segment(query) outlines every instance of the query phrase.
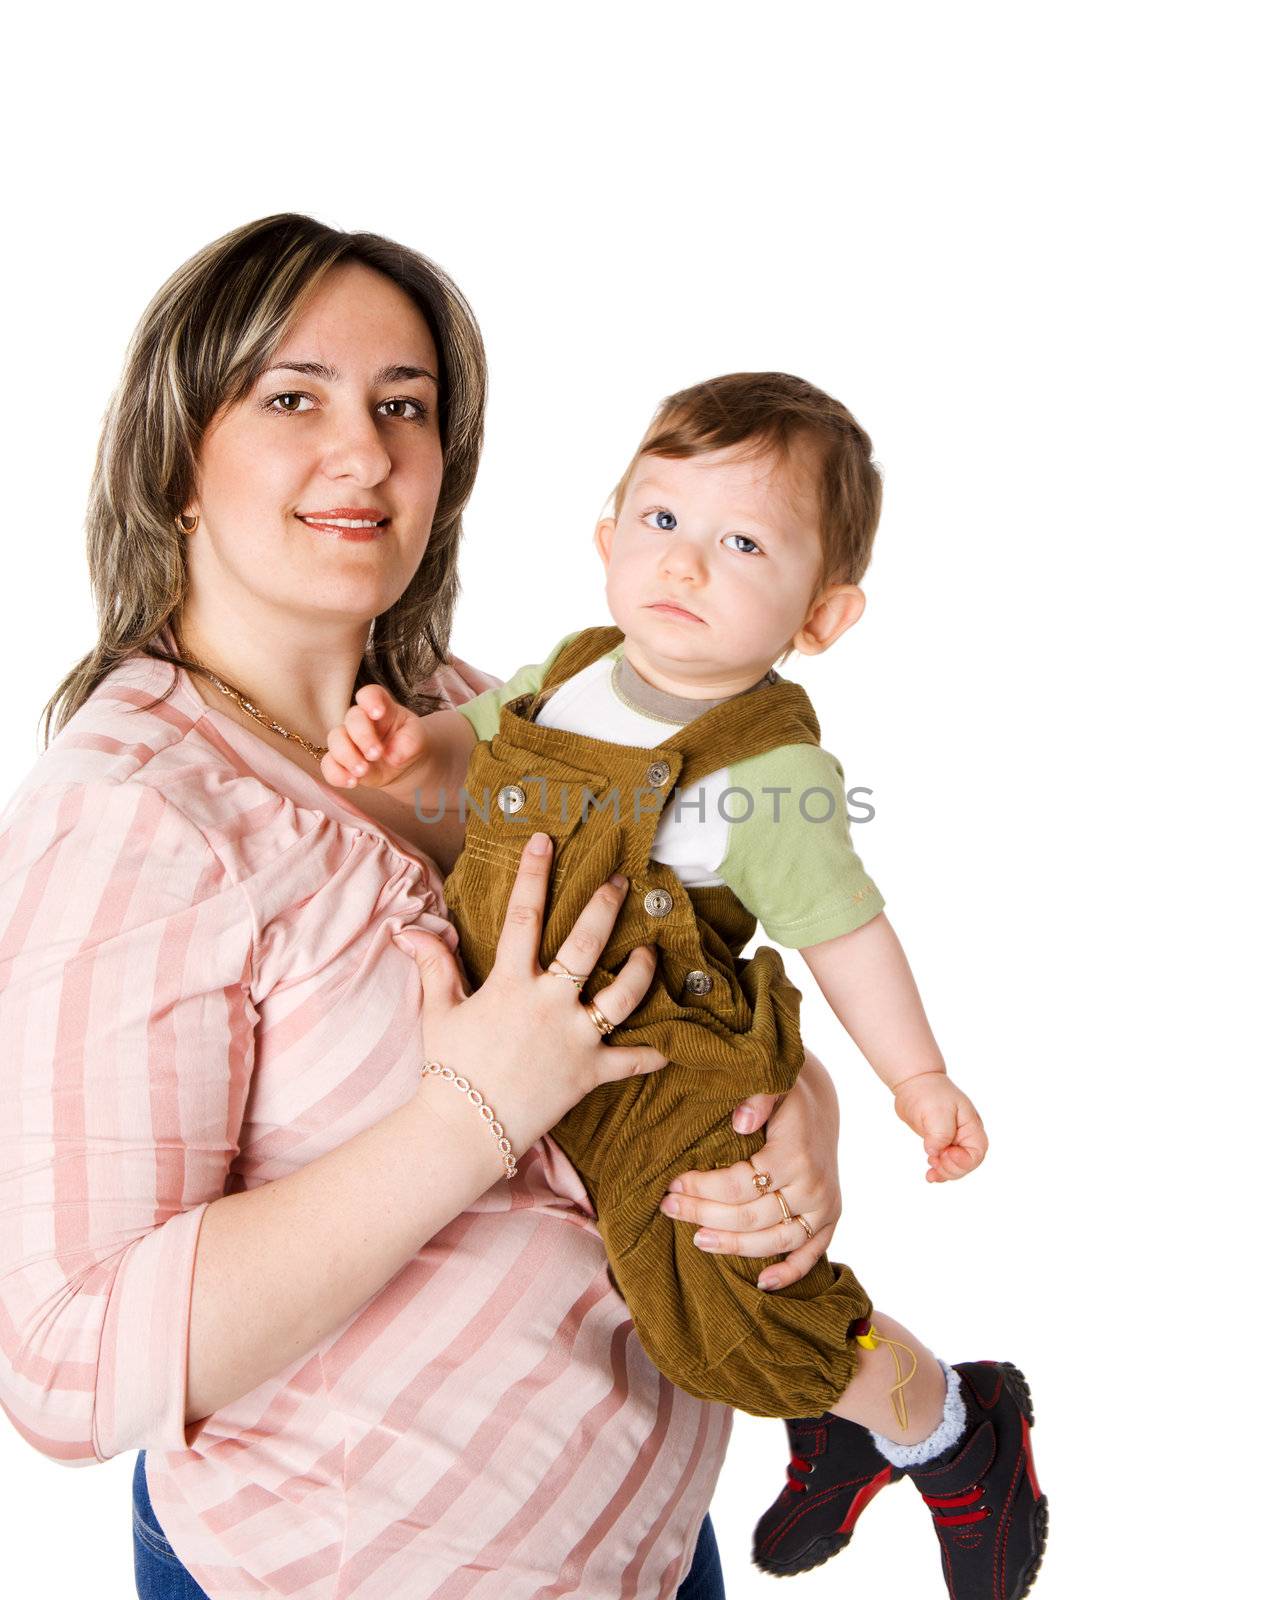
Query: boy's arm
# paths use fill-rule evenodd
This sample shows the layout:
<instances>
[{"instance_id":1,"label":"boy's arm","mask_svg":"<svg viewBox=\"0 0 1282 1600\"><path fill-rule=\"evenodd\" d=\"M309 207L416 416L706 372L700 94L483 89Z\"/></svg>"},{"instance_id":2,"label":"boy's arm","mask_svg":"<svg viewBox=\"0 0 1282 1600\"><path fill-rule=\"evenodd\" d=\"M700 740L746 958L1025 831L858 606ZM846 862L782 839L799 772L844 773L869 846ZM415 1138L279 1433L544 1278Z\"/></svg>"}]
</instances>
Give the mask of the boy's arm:
<instances>
[{"instance_id":1,"label":"boy's arm","mask_svg":"<svg viewBox=\"0 0 1282 1600\"><path fill-rule=\"evenodd\" d=\"M498 730L500 709L508 701L540 689L557 655L579 633L576 629L559 640L542 663L523 666L502 685L482 692L455 709L440 711L416 720L425 738L421 767L395 782L394 790L405 809L403 833L448 872L463 849L466 828L459 818L459 794L464 786L468 762L475 744L493 737ZM418 813L415 809L415 790L421 790Z\"/></svg>"},{"instance_id":2,"label":"boy's arm","mask_svg":"<svg viewBox=\"0 0 1282 1600\"><path fill-rule=\"evenodd\" d=\"M927 1181L940 1182L965 1176L983 1160L988 1142L981 1118L967 1095L949 1078L942 1054L931 1030L905 954L883 911L854 930L802 949L802 953L831 1007L874 1070L894 1093L896 1114L922 1138L928 1159Z\"/></svg>"},{"instance_id":3,"label":"boy's arm","mask_svg":"<svg viewBox=\"0 0 1282 1600\"><path fill-rule=\"evenodd\" d=\"M731 838L718 871L774 942L802 952L828 1002L881 1079L894 1091L896 1114L922 1137L930 1164L927 1180L938 1181L963 1176L982 1160L987 1141L974 1106L949 1078L900 943L884 913L885 901L853 848L846 804L868 790L846 790L843 766L819 745L783 746L732 767L732 784L754 800L728 830ZM776 807L754 803L757 796L787 802ZM826 793L828 804L814 804Z\"/></svg>"},{"instance_id":4,"label":"boy's arm","mask_svg":"<svg viewBox=\"0 0 1282 1600\"><path fill-rule=\"evenodd\" d=\"M380 685L363 685L340 727L331 730L321 766L323 778L339 787L359 790L358 805L371 815L427 853L448 873L463 848L466 829L459 816L459 799L474 744L492 737L497 730L501 705L541 686L559 651L577 635L572 633L561 639L543 663L522 667L504 684L481 692L458 706L419 717L392 699Z\"/></svg>"},{"instance_id":5,"label":"boy's arm","mask_svg":"<svg viewBox=\"0 0 1282 1600\"><path fill-rule=\"evenodd\" d=\"M828 1003L875 1072L893 1093L907 1079L926 1073L947 1073L943 1057L927 1020L919 992L902 947L884 911L852 931L800 950Z\"/></svg>"},{"instance_id":6,"label":"boy's arm","mask_svg":"<svg viewBox=\"0 0 1282 1600\"><path fill-rule=\"evenodd\" d=\"M464 788L468 763L477 739L473 724L456 709L444 709L415 720L424 745L421 753L376 787L362 784L352 795L358 805L381 818L436 861L443 874L448 874L463 847L466 823L460 820L459 793Z\"/></svg>"}]
</instances>

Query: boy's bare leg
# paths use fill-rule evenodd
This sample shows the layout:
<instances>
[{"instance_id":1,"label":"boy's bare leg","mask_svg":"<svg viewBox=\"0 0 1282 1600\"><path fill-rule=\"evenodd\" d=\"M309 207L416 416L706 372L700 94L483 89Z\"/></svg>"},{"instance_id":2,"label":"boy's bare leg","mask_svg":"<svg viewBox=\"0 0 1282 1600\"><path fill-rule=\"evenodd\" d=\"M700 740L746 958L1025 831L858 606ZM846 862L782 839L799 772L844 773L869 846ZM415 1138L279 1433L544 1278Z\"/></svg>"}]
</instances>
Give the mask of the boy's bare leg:
<instances>
[{"instance_id":1,"label":"boy's bare leg","mask_svg":"<svg viewBox=\"0 0 1282 1600\"><path fill-rule=\"evenodd\" d=\"M913 1365L906 1349L894 1350L884 1342L871 1351L860 1346L858 1371L839 1401L829 1408L835 1415L864 1426L897 1444L915 1444L929 1437L941 1423L947 1384L938 1360L906 1328L878 1310L872 1317L877 1335L891 1339L915 1353L918 1365L909 1383L899 1392L906 1408L908 1427L901 1429L890 1391L899 1380L894 1357L899 1356L900 1373L907 1374Z\"/></svg>"}]
</instances>

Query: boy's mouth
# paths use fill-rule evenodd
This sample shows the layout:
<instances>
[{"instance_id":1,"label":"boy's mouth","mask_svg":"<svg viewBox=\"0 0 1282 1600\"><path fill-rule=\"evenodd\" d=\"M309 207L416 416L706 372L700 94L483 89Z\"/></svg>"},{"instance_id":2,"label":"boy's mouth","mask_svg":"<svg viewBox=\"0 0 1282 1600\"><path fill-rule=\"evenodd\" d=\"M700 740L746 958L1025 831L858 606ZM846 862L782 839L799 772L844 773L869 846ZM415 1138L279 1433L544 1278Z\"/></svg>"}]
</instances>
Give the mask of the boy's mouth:
<instances>
[{"instance_id":1,"label":"boy's mouth","mask_svg":"<svg viewBox=\"0 0 1282 1600\"><path fill-rule=\"evenodd\" d=\"M652 609L662 615L666 615L676 619L703 622L702 618L674 603L665 601L650 604L646 609Z\"/></svg>"}]
</instances>

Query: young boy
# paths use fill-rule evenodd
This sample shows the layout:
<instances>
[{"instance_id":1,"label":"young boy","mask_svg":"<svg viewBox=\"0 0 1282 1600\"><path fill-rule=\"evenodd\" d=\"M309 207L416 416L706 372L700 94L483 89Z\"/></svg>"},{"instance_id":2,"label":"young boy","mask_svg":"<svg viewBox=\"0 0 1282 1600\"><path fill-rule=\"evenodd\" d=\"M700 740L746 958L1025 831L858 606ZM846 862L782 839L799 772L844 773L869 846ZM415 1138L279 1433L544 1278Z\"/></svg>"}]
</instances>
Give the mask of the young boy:
<instances>
[{"instance_id":1,"label":"young boy","mask_svg":"<svg viewBox=\"0 0 1282 1600\"><path fill-rule=\"evenodd\" d=\"M805 1571L843 1548L863 1507L886 1484L908 1474L930 1504L953 1600L1014 1600L1032 1585L1045 1543L1046 1509L1029 1452L1032 1407L1022 1375L1006 1362L944 1363L872 1304L849 1270L822 1257L800 1281L774 1295L758 1285L759 1262L707 1252L670 1219L691 1214L669 1189L676 1174L752 1158L764 1140L727 1131L728 1111L749 1094L786 1092L801 1065L798 997L772 947L740 955L758 921L775 942L798 949L851 1037L894 1095L897 1114L924 1139L931 1182L963 1177L983 1159L987 1141L973 1104L948 1076L881 896L851 847L842 766L822 748L808 696L773 670L782 655L823 653L859 618L882 488L867 436L844 407L801 379L769 372L720 377L662 403L595 532L615 628L592 628L563 639L545 661L460 709L416 719L376 687L363 687L321 766L330 783L379 785L417 813L404 830L446 865L462 849L445 887L470 981L485 981L525 836L536 827L551 835L556 857L542 956L557 949L591 893L616 870L632 888L596 970L581 975L553 966L582 989L601 1032L616 1030L592 999L639 942L656 944L659 964L647 999L616 1028L622 1042L656 1045L670 1060L661 1073L595 1089L552 1130L590 1192L612 1269L646 1351L666 1376L700 1397L787 1419L792 1452L787 1485L757 1527L753 1559L777 1575ZM756 1165L758 1188L808 1237L814 1230Z\"/></svg>"}]
</instances>

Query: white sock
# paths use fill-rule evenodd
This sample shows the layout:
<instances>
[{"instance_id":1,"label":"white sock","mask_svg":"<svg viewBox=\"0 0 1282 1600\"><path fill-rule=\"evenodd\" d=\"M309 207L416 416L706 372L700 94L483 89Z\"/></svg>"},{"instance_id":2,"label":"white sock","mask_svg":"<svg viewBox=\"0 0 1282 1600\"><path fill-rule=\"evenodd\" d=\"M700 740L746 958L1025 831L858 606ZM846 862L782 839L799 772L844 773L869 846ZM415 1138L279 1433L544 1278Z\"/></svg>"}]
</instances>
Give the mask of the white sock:
<instances>
[{"instance_id":1,"label":"white sock","mask_svg":"<svg viewBox=\"0 0 1282 1600\"><path fill-rule=\"evenodd\" d=\"M905 1445L897 1443L869 1430L875 1446L894 1466L907 1468L921 1464L943 1453L956 1443L964 1430L966 1418L965 1403L960 1393L960 1379L956 1371L941 1360L939 1364L948 1382L942 1420L934 1432L918 1443Z\"/></svg>"}]
</instances>

